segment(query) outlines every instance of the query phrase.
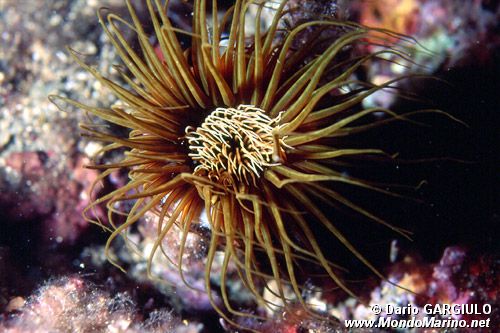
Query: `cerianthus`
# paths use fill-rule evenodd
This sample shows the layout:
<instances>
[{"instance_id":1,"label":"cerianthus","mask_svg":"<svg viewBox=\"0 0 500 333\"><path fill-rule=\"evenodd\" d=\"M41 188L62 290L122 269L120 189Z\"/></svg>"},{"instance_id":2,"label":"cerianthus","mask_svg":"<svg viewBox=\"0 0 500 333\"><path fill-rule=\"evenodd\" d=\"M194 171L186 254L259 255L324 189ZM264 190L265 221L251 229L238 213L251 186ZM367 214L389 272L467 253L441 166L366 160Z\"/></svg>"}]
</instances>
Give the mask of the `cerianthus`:
<instances>
[{"instance_id":1,"label":"cerianthus","mask_svg":"<svg viewBox=\"0 0 500 333\"><path fill-rule=\"evenodd\" d=\"M379 149L342 146L342 138L368 130L398 116L389 110L376 107L361 110L360 102L368 96L388 85L378 86L354 79L354 73L372 59L386 54L403 55L389 47L370 55L345 55L357 45L375 40L387 32L371 29L352 23L319 18L288 26L281 23L294 9L286 2L239 0L221 18L218 14L217 0L213 0L209 11L205 0L194 0L192 31L182 31L174 27L168 15L168 1L148 0L147 5L153 38L146 31L131 3L127 1L131 22L111 13L99 17L102 26L126 67L118 67L125 84L111 81L86 64L72 51L74 58L122 102L120 106L98 108L60 97L56 97L107 121L130 130L128 137L118 136L86 123L81 126L88 137L108 143L102 151L126 150L119 162L89 166L103 171L96 185L117 170L128 169L128 184L96 199L88 209L105 203L108 209L110 235L106 250L118 236L123 235L149 211L155 212L159 219L157 239L149 256L149 264L157 251L168 257L168 249L162 248L162 239L176 227L186 234L204 220L208 221L210 237L205 269L206 291L211 295L210 275L216 251L224 252L220 285L224 310L212 302L222 316L231 322L229 314L249 316L232 308L226 290L227 271L230 261L234 264L244 285L254 296L259 306L270 306L262 295L262 286L272 279L277 285L277 294L286 308L293 302L309 309L303 296L305 281L297 272L298 265L306 264L328 277L347 292L352 293L315 237L319 229L342 244L358 259L378 275L382 276L336 227L325 208L343 206L406 236L406 232L390 225L336 190L338 183L384 193L389 192L373 183L345 175L337 162L351 156L386 154ZM266 29L262 28L263 12L273 7L274 14ZM387 118L369 123L364 121L376 113L386 114ZM135 37L134 48L126 38L123 29L129 29ZM283 291L288 288L296 295L292 302ZM250 7L255 9L251 23L247 14ZM180 35L189 41L186 49L180 41ZM303 43L305 33L316 36ZM248 25L254 25L252 35L245 31ZM117 223L116 216L124 216L124 223ZM326 31L342 31L333 37ZM178 269L183 270L181 258L177 263ZM131 200L133 205L116 205ZM101 225L107 225L101 220L92 220Z\"/></svg>"}]
</instances>

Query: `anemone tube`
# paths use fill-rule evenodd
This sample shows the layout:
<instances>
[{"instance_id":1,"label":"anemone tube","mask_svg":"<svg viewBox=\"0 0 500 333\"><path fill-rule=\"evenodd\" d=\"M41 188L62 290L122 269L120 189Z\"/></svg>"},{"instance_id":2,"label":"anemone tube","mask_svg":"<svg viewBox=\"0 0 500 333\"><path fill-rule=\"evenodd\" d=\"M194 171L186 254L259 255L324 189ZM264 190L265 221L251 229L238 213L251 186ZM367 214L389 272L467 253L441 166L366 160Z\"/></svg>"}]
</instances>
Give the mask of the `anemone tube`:
<instances>
[{"instance_id":1,"label":"anemone tube","mask_svg":"<svg viewBox=\"0 0 500 333\"><path fill-rule=\"evenodd\" d=\"M405 58L404 54L389 46L374 54L342 57L346 50L367 41L401 36L351 23L320 18L287 28L281 23L294 8L289 8L286 0L279 3L239 0L220 19L216 0L212 1L210 13L205 0L194 0L192 31L182 31L174 27L168 15L168 2L146 0L155 42L146 32L132 4L127 1L131 22L115 14L98 12L99 21L125 66L117 67L124 83L113 82L85 63L74 50L69 50L75 60L118 97L122 105L103 108L91 106L63 97L51 96L56 104L66 103L112 123L130 130L128 138L115 135L91 123L80 125L87 137L108 143L99 154L126 149L122 159L116 163L96 164L87 167L103 170L93 189L116 170L128 170L129 180L126 185L96 199L86 210L86 218L110 231L105 253L118 236L127 237L127 231L149 211L155 211L159 220L157 238L148 259L148 272L156 252L170 256L161 240L176 227L183 231L179 259L170 259L183 272L182 261L187 233L199 225L203 214L210 225L210 242L206 259L205 290L211 296L210 275L217 250L224 253L220 285L224 308L220 308L211 297L214 308L229 322L234 324L229 315L259 317L233 309L227 291L227 271L230 261L234 264L244 286L254 295L256 303L264 308L272 306L262 295L262 286L271 279L276 282L278 296L286 308L294 301L313 313L303 296L305 286L296 269L303 263L315 267L348 293L353 294L338 274L338 269L315 239L312 223L338 240L377 275L383 277L344 236L324 210L325 205L344 206L405 236L407 232L391 225L359 206L334 189L337 183L388 194L392 194L373 183L343 175L334 162L347 156L386 155L383 151L369 147L364 149L339 146L340 139L403 117L383 108L355 109L364 98L393 83L378 86L353 79L353 74L373 58L388 54ZM103 204L107 206L109 222L91 218L88 212ZM272 7L275 14L267 29L261 31L262 13ZM338 29L344 32L330 41L321 37L321 30ZM367 124L363 120L375 113L384 113L388 118ZM301 44L301 38L313 28L320 37ZM125 37L125 28L134 35L136 48ZM248 22L247 10L255 7L254 22ZM178 36L190 39L189 48L183 48ZM295 300L286 297L285 288L292 289ZM245 32L247 24L253 24L253 35ZM134 204L119 206L123 201Z\"/></svg>"}]
</instances>

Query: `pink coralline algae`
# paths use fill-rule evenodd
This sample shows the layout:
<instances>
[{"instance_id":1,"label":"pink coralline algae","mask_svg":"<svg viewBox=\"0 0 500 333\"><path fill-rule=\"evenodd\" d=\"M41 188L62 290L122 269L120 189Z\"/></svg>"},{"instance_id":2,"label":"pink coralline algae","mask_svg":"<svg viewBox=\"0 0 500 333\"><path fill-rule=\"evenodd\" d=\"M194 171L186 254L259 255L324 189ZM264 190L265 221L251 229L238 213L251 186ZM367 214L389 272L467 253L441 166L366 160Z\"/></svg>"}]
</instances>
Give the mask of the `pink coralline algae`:
<instances>
[{"instance_id":1,"label":"pink coralline algae","mask_svg":"<svg viewBox=\"0 0 500 333\"><path fill-rule=\"evenodd\" d=\"M65 244L73 244L88 225L81 214L90 201L88 192L91 185L98 175L97 171L84 168L83 166L88 163L87 158L80 156L74 159L68 159L64 168L58 168L51 164L56 159L51 152L13 152L5 158L5 168L6 172L4 188L0 194L0 204L5 207L3 212L11 223L42 218L44 225L41 229L45 234L42 239L54 241Z\"/></svg>"},{"instance_id":2,"label":"pink coralline algae","mask_svg":"<svg viewBox=\"0 0 500 333\"><path fill-rule=\"evenodd\" d=\"M353 1L352 8L355 12L359 12L361 23L374 27L387 29L417 38L418 42L430 50L439 60L445 60L448 66L464 61L477 61L481 62L490 61L492 57L491 49L500 44L500 40L495 33L495 27L500 17L500 9L498 2L485 0L458 1L450 0L381 0L377 1ZM440 64L434 64L433 69Z\"/></svg>"},{"instance_id":3,"label":"pink coralline algae","mask_svg":"<svg viewBox=\"0 0 500 333\"><path fill-rule=\"evenodd\" d=\"M159 333L163 332L182 333L198 333L202 328L201 324L184 321L167 310L157 310L150 313L146 320L139 314L135 304L127 293L120 293L113 296L91 284L79 277L64 277L47 283L26 300L25 304L10 313L4 321L0 321L0 331L6 333L92 332L99 333Z\"/></svg>"},{"instance_id":4,"label":"pink coralline algae","mask_svg":"<svg viewBox=\"0 0 500 333\"><path fill-rule=\"evenodd\" d=\"M456 304L467 309L483 309L483 305L491 306L492 311L488 314L468 314L469 310L462 314L453 314L451 319L462 319L468 322L474 319L481 320L490 319L490 329L494 327L500 323L499 298L498 263L498 259L490 255L475 255L460 247L450 247L445 249L443 255L437 264L426 264L412 256L408 256L400 263L394 265L387 279L399 285L397 287L385 281L372 291L369 306L361 304L350 306L348 302L344 303L336 309L336 314L342 319L376 319L370 309L370 305L378 304L385 308L387 304L402 307L410 306L419 309L417 317L425 316L424 307L431 309L448 304ZM463 330L459 332L480 332L473 329ZM398 287L400 286L413 291L412 293ZM414 332L424 332L425 329L417 330ZM446 320L449 316L443 316Z\"/></svg>"},{"instance_id":5,"label":"pink coralline algae","mask_svg":"<svg viewBox=\"0 0 500 333\"><path fill-rule=\"evenodd\" d=\"M380 85L404 74L429 74L459 66L474 65L494 65L496 61L496 51L500 45L500 39L497 26L500 19L500 5L498 1L478 0L457 1L453 0L359 0L349 2L350 12L352 16L359 19L360 23L373 27L390 30L408 37L398 40L397 44L409 54L412 60L404 60L393 58L394 62L374 60L369 67L367 75L372 83ZM379 106L388 107L394 102L396 95L389 90L385 90L374 95L364 101L365 106ZM367 44L362 52L371 53L380 49L377 42L373 44ZM399 87L407 85L408 89L409 82L402 81L394 84Z\"/></svg>"},{"instance_id":6,"label":"pink coralline algae","mask_svg":"<svg viewBox=\"0 0 500 333\"><path fill-rule=\"evenodd\" d=\"M492 306L492 313L487 315L464 314L456 316L457 319L462 319L469 320L476 319L481 320L490 317L492 322L500 323L500 310L497 305L500 300L500 294L498 276L498 258L493 258L493 256L483 256L477 257L469 256L463 248L457 247L451 247L446 249L439 263L434 268L432 279L429 285L428 294L429 298L427 303L440 304L465 304L476 305L480 310L484 304L488 304Z\"/></svg>"}]
</instances>

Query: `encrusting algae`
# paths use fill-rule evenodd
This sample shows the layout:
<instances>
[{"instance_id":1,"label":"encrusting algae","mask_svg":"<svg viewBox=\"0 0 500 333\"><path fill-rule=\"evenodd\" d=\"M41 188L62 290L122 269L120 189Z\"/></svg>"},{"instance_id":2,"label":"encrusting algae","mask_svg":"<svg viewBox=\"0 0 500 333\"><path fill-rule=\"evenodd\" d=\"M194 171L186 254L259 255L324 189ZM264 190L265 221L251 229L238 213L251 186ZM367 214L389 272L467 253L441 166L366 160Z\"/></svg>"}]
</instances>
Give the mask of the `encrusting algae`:
<instances>
[{"instance_id":1,"label":"encrusting algae","mask_svg":"<svg viewBox=\"0 0 500 333\"><path fill-rule=\"evenodd\" d=\"M260 317L233 308L228 295L226 279L230 263L236 267L242 283L253 295L258 306L276 308L262 296L265 284L273 280L285 311L292 303L315 315L304 297L305 279L298 267L306 264L312 271L326 276L352 296L351 291L338 274L338 268L316 239L318 229L336 239L379 277L384 278L337 228L326 208L342 206L408 237L407 232L390 225L344 196L335 188L338 183L391 195L389 191L374 183L344 175L339 161L346 162L346 156L388 156L380 149L343 147L341 138L372 129L390 121L406 119L384 108L359 109L360 104L366 97L396 82L391 81L379 86L355 79L354 74L372 59L390 55L405 58L404 54L387 45L371 55L356 55L352 50L365 43L404 37L379 29L372 29L352 23L320 17L290 27L283 23L291 12L302 10L284 2L239 0L220 18L216 0L212 1L208 10L206 0L194 0L192 31L182 31L174 27L168 16L168 2L148 0L149 22L143 24L131 3L127 1L131 22L113 13L98 14L101 25L120 56L124 67L117 67L124 83L113 82L82 61L74 50L70 50L73 58L121 100L121 105L102 108L55 96L50 97L57 104L69 104L114 124L130 130L128 138L116 135L97 125L81 124L84 134L92 139L107 143L100 153L126 150L119 162L87 166L103 172L93 188L117 170L128 170L129 180L126 185L100 197L88 207L87 212L102 204L108 208L108 221L86 218L112 232L105 247L107 252L118 235L127 238L127 232L149 211L154 211L159 219L157 237L148 259L148 272L157 251L174 263L181 274L187 234L206 219L210 227L210 241L206 257L205 289L213 306L226 321L234 324L233 316ZM224 252L219 293L225 306L218 306L212 297L211 272L217 250ZM162 239L175 228L184 231L178 261L169 257L169 249L162 246ZM261 30L264 10L275 12L267 30ZM125 38L126 32L135 35L134 45ZM284 295L287 288L295 295L292 299ZM247 13L250 8L255 10L251 22ZM246 33L247 25L253 25L253 34ZM190 41L184 48L179 36ZM385 118L371 116L384 113Z\"/></svg>"}]
</instances>

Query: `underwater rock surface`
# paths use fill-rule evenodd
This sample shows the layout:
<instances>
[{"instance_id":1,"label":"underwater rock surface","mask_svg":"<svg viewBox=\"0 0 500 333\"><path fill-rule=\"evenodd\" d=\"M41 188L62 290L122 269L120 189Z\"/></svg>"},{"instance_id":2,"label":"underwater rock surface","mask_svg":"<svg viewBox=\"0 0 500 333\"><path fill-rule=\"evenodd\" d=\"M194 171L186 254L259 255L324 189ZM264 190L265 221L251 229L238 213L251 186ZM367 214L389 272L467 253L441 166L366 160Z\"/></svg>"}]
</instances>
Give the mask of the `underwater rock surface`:
<instances>
[{"instance_id":1,"label":"underwater rock surface","mask_svg":"<svg viewBox=\"0 0 500 333\"><path fill-rule=\"evenodd\" d=\"M118 57L97 24L96 11L103 5L118 13L126 13L124 2L117 0L97 1L91 0L19 1L3 0L0 6L0 332L211 332L232 331L210 307L205 294L185 287L177 271L159 259L155 262L154 273L171 283L167 285L147 279L145 259L139 254L152 245L155 226L154 217L144 219L133 236L139 251L137 255L124 251L124 242L114 245L112 255L127 267L127 275L105 261L104 250L107 233L85 221L80 214L90 201L88 191L99 172L82 168L102 145L80 137L78 125L87 115L77 111L62 113L46 97L55 93L71 98L93 100L97 106L116 102L113 96L70 58L65 48L69 45L83 55L84 59L113 79L120 75L112 69ZM394 131L394 137L412 147L414 156L449 156L466 162L441 161L425 165L422 175L430 174L420 196L428 203L402 216L396 207L382 208L402 219L414 233L414 243L403 243L404 250L390 264L388 244L379 245L377 239L365 239L366 247L381 252L377 263L390 280L419 293L419 297L384 282L370 280L364 272L352 272L361 279L358 289L362 301L421 306L426 303L499 304L498 234L492 231L499 222L500 182L498 176L500 97L495 88L500 82L500 32L494 23L500 19L499 1L463 1L463 7L446 0L379 1L399 9L397 20L388 9L371 7L372 1L352 1L348 7L340 1L326 7L321 0L308 0L309 7L324 14L339 14L369 25L381 26L414 36L426 47L437 52L437 56L416 60L426 66L426 73L445 79L454 88L416 83L409 87L417 96L434 101L434 105L465 121L469 126L467 130L446 129L431 133L432 140L421 143L418 132ZM271 317L266 323L248 321L240 324L264 332L346 332L342 325L322 322L297 314L293 320L284 312ZM331 286L324 286L322 293L308 298L337 319L371 319L368 306L329 290ZM207 239L193 233L185 263L192 284L203 290L203 254ZM242 309L254 310L249 296L243 293L236 277L227 281L231 296ZM374 64L367 76L380 83L393 77L401 69ZM171 4L178 14L174 20L179 27L188 26L189 12L178 0ZM116 173L102 191L109 191L125 184L127 175ZM401 102L381 94L372 104L402 107ZM163 241L175 252L180 235L173 233ZM106 219L105 211L98 209L94 213L98 218ZM490 320L500 323L497 306ZM409 172L402 164L400 173Z\"/></svg>"}]
</instances>

